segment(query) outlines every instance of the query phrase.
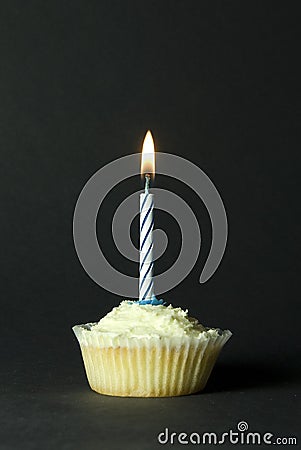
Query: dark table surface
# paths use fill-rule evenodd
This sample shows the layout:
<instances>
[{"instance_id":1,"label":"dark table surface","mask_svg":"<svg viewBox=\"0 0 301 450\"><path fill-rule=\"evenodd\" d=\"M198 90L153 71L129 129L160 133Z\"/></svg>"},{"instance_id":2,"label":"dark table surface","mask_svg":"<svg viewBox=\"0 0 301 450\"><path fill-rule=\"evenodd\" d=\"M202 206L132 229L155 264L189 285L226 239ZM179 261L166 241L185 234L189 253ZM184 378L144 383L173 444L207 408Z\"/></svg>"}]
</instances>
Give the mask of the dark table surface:
<instances>
[{"instance_id":1,"label":"dark table surface","mask_svg":"<svg viewBox=\"0 0 301 450\"><path fill-rule=\"evenodd\" d=\"M221 440L221 434L232 430L236 433L238 422L247 422L249 432L272 433L272 442L281 437L296 437L300 441L300 373L292 357L266 359L260 354L253 360L247 352L235 360L231 360L231 339L226 346L204 391L190 396L167 398L124 398L99 395L90 390L86 380L79 350L76 341L71 336L69 349L63 352L50 345L44 347L45 354L19 356L12 369L11 364L14 354L7 355L7 366L2 368L3 375L1 403L1 449L33 449L37 448L50 449L115 449L119 448L140 449L148 449L159 448L158 435L167 428L169 433L199 433L216 432ZM179 448L183 446L177 442L172 446ZM224 446L232 448L228 441ZM239 449L244 446L236 445Z\"/></svg>"}]
</instances>

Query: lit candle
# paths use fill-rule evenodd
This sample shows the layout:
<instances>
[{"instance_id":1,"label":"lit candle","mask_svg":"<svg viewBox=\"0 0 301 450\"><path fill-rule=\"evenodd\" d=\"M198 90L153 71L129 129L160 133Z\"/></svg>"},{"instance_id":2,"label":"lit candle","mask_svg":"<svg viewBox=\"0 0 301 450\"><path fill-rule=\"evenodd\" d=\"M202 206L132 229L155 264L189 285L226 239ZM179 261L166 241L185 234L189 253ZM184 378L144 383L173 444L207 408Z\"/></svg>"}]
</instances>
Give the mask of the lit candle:
<instances>
[{"instance_id":1,"label":"lit candle","mask_svg":"<svg viewBox=\"0 0 301 450\"><path fill-rule=\"evenodd\" d=\"M151 132L149 130L146 134L143 144L141 163L141 175L145 177L145 191L140 196L140 266L139 289L139 301L145 301L153 299L154 295L153 278L153 224L154 226L153 211L154 204L153 195L149 193L149 187L151 178L151 174L155 174L155 161L154 144Z\"/></svg>"}]
</instances>

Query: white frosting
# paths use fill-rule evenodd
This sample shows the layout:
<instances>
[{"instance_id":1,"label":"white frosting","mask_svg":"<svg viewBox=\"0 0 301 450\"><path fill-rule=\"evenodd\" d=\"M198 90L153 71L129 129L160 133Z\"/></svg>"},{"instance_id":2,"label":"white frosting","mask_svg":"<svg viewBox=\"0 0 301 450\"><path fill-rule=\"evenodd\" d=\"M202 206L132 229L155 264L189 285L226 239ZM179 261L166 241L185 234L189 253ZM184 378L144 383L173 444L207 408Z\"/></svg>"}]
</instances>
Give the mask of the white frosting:
<instances>
[{"instance_id":1,"label":"white frosting","mask_svg":"<svg viewBox=\"0 0 301 450\"><path fill-rule=\"evenodd\" d=\"M128 338L135 337L141 338L146 337L150 338L155 337L183 337L200 338L209 333L218 335L218 330L213 329L208 331L194 318L188 316L188 311L180 308L175 308L170 305L166 307L162 305L158 305L154 306L149 304L144 305L123 301L118 307L117 306L97 323L91 326L90 330L108 334L113 337L120 336Z\"/></svg>"}]
</instances>

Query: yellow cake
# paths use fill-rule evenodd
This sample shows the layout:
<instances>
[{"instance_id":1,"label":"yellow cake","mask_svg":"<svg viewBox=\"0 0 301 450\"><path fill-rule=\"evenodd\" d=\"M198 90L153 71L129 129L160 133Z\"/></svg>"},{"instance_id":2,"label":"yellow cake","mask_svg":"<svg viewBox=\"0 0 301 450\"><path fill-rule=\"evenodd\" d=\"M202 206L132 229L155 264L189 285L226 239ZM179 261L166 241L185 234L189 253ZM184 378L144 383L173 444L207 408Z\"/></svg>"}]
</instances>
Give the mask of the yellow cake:
<instances>
[{"instance_id":1,"label":"yellow cake","mask_svg":"<svg viewBox=\"0 0 301 450\"><path fill-rule=\"evenodd\" d=\"M79 342L88 380L92 389L98 393L116 396L141 397L159 397L185 395L200 391L204 388L220 351L232 334L229 330L222 331L215 328L205 328L194 318L188 317L188 312L180 308L175 308L171 305L165 306L159 301L155 304L140 304L139 302L123 301L98 322L74 326L73 330Z\"/></svg>"}]
</instances>

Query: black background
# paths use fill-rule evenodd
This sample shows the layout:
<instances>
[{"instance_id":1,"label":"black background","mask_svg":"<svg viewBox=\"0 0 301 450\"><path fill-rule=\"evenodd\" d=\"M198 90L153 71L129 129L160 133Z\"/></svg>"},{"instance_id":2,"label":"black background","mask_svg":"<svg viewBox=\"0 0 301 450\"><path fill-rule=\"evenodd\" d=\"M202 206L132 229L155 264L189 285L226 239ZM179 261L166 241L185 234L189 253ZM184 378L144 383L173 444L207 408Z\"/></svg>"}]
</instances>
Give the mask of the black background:
<instances>
[{"instance_id":1,"label":"black background","mask_svg":"<svg viewBox=\"0 0 301 450\"><path fill-rule=\"evenodd\" d=\"M0 3L0 47L1 255L1 348L1 449L37 448L82 449L114 448L151 449L158 447L157 435L166 427L175 432L227 431L242 420L247 420L251 431L271 432L278 436L297 435L300 415L297 405L297 383L300 358L300 302L298 268L300 249L298 166L300 150L297 143L297 114L299 45L297 35L299 18L293 2L183 1L11 1ZM73 245L72 220L76 200L85 183L95 171L116 158L140 151L144 134L149 127L153 131L157 150L180 155L201 167L216 185L224 201L229 221L229 241L221 266L210 281L203 285L198 284L198 277L210 246L210 223L205 209L197 197L175 180L157 176L156 187L170 188L187 201L200 219L204 241L198 264L184 282L164 295L165 300L188 309L206 325L232 329L233 336L223 352L205 391L195 396L166 399L124 399L97 395L88 389L77 341L71 331L71 325L97 320L122 300L103 290L88 277L78 261ZM112 212L124 197L142 186L138 177L116 189L105 203L98 231L113 264L134 275L138 267L122 260L109 241ZM178 238L176 226L170 217L158 213L155 224ZM165 270L176 256L176 244L159 261L156 270Z\"/></svg>"}]
</instances>

